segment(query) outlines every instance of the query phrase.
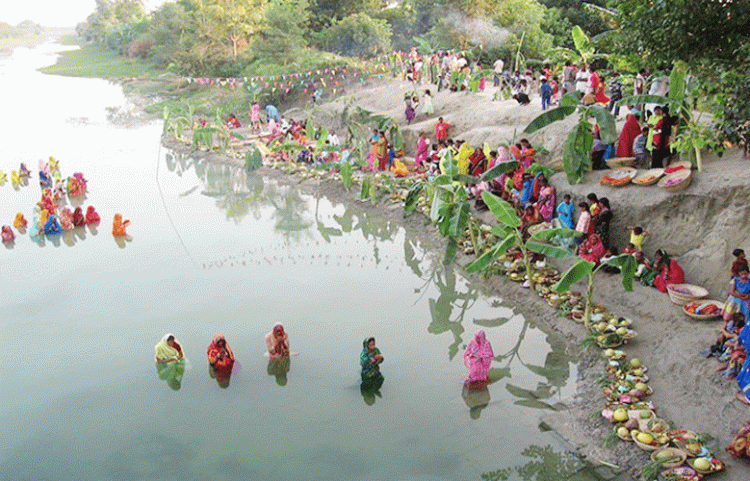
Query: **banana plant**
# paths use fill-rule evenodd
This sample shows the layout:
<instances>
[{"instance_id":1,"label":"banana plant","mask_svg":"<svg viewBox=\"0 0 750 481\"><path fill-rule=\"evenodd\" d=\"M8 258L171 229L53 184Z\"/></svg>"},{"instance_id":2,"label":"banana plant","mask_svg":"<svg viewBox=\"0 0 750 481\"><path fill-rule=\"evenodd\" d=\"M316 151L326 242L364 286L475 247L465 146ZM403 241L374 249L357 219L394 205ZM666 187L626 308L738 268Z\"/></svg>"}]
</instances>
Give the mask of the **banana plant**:
<instances>
[{"instance_id":1,"label":"banana plant","mask_svg":"<svg viewBox=\"0 0 750 481\"><path fill-rule=\"evenodd\" d=\"M578 103L581 94L577 92L563 96L560 107L549 110L537 117L524 129L524 133L533 133L555 122L563 119L574 113L579 113L579 121L569 134L563 147L563 163L569 183L572 184L581 182L584 175L592 170L591 151L594 139L593 132L594 124L589 120L593 119L599 127L601 141L607 144L615 143L618 139L615 118L605 106L597 105L586 106Z\"/></svg>"},{"instance_id":2,"label":"banana plant","mask_svg":"<svg viewBox=\"0 0 750 481\"><path fill-rule=\"evenodd\" d=\"M562 274L560 280L552 286L552 290L559 293L569 291L572 285L587 278L587 286L583 319L585 326L589 329L592 310L594 306L594 298L595 276L605 265L619 268L622 275L622 285L626 291L632 291L634 277L637 266L634 256L627 254L623 254L599 264L579 258ZM537 233L534 238L535 242L528 248L533 251L557 258L567 258L573 256L573 252L550 244L545 242L557 237L569 237L580 234L569 229L549 229Z\"/></svg>"},{"instance_id":3,"label":"banana plant","mask_svg":"<svg viewBox=\"0 0 750 481\"><path fill-rule=\"evenodd\" d=\"M474 272L483 271L514 246L521 251L526 272L526 276L532 289L534 289L534 282L531 264L531 252L537 252L560 257L571 254L568 250L541 242L544 231L539 232L525 241L522 227L522 223L517 211L510 203L489 192L482 192L482 199L496 218L499 223L491 228L491 233L501 240L466 267L468 272Z\"/></svg>"}]
</instances>

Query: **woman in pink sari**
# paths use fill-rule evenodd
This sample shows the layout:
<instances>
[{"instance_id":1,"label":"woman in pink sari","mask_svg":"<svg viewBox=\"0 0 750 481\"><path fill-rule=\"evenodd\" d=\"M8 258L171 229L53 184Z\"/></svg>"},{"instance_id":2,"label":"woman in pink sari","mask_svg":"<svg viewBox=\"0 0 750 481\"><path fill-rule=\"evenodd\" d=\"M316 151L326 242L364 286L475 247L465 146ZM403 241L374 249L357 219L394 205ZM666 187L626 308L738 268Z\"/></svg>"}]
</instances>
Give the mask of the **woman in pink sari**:
<instances>
[{"instance_id":1,"label":"woman in pink sari","mask_svg":"<svg viewBox=\"0 0 750 481\"><path fill-rule=\"evenodd\" d=\"M490 367L493 356L493 351L490 343L487 339L483 330L479 330L468 344L463 356L466 367L469 368L469 375L465 382L469 383L479 381L488 381L487 374Z\"/></svg>"},{"instance_id":2,"label":"woman in pink sari","mask_svg":"<svg viewBox=\"0 0 750 481\"><path fill-rule=\"evenodd\" d=\"M546 222L551 222L556 208L556 195L554 187L550 186L546 178L542 177L540 180L541 187L537 203L535 205L537 209Z\"/></svg>"},{"instance_id":3,"label":"woman in pink sari","mask_svg":"<svg viewBox=\"0 0 750 481\"><path fill-rule=\"evenodd\" d=\"M260 106L256 101L251 108L251 125L254 131L260 131L261 124L260 123Z\"/></svg>"},{"instance_id":4,"label":"woman in pink sari","mask_svg":"<svg viewBox=\"0 0 750 481\"><path fill-rule=\"evenodd\" d=\"M606 252L606 249L600 238L597 234L591 234L586 240L582 242L579 248L579 257L598 265Z\"/></svg>"},{"instance_id":5,"label":"woman in pink sari","mask_svg":"<svg viewBox=\"0 0 750 481\"><path fill-rule=\"evenodd\" d=\"M416 168L420 168L423 162L427 160L429 155L429 144L427 140L424 132L421 132L417 143L417 151L415 155L415 164Z\"/></svg>"}]
</instances>

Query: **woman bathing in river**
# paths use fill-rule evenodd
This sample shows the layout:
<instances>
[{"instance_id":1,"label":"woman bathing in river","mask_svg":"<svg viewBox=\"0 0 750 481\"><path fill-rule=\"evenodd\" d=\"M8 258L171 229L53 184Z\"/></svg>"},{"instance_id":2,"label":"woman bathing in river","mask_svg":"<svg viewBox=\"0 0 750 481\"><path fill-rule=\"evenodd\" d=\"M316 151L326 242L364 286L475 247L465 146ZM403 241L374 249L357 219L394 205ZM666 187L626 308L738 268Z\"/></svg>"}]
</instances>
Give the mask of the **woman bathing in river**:
<instances>
[{"instance_id":1,"label":"woman bathing in river","mask_svg":"<svg viewBox=\"0 0 750 481\"><path fill-rule=\"evenodd\" d=\"M281 323L277 323L269 333L265 336L265 341L269 356L274 357L287 357L290 355L289 346L289 337Z\"/></svg>"},{"instance_id":2,"label":"woman bathing in river","mask_svg":"<svg viewBox=\"0 0 750 481\"><path fill-rule=\"evenodd\" d=\"M363 382L371 381L381 376L379 365L385 360L379 349L375 345L375 337L371 337L363 341L363 349L360 356L361 374L361 378Z\"/></svg>"},{"instance_id":3,"label":"woman bathing in river","mask_svg":"<svg viewBox=\"0 0 750 481\"><path fill-rule=\"evenodd\" d=\"M181 346L172 333L167 333L155 347L155 361L158 363L167 363L181 360L184 356L184 354Z\"/></svg>"}]
</instances>

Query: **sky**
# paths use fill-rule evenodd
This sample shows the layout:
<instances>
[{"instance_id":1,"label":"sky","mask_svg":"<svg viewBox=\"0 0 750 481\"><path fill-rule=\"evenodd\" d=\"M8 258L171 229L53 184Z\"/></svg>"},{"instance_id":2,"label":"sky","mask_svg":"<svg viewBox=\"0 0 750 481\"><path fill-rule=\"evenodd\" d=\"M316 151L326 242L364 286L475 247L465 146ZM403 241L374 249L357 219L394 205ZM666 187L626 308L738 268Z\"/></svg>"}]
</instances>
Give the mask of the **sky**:
<instances>
[{"instance_id":1,"label":"sky","mask_svg":"<svg viewBox=\"0 0 750 481\"><path fill-rule=\"evenodd\" d=\"M84 21L95 9L95 0L0 0L0 21L13 25L17 24L25 20L29 20L47 27L73 27L80 22ZM146 7L149 12L166 0L144 0Z\"/></svg>"}]
</instances>

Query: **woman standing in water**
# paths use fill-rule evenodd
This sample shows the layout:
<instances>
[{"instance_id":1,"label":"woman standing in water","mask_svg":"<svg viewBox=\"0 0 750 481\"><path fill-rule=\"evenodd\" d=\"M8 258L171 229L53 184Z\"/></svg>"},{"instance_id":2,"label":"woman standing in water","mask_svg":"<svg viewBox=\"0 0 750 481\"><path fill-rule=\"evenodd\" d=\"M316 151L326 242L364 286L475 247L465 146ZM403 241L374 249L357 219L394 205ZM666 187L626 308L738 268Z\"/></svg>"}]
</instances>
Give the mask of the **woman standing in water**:
<instances>
[{"instance_id":1,"label":"woman standing in water","mask_svg":"<svg viewBox=\"0 0 750 481\"><path fill-rule=\"evenodd\" d=\"M361 376L363 382L371 381L382 376L379 369L379 364L383 362L384 358L379 350L375 345L375 337L371 337L363 340L363 349L360 356Z\"/></svg>"},{"instance_id":2,"label":"woman standing in water","mask_svg":"<svg viewBox=\"0 0 750 481\"><path fill-rule=\"evenodd\" d=\"M487 339L483 330L478 330L474 337L469 343L464 353L464 362L466 366L470 371L465 383L470 383L480 381L488 381L487 375L494 354L490 343Z\"/></svg>"},{"instance_id":3,"label":"woman standing in water","mask_svg":"<svg viewBox=\"0 0 750 481\"><path fill-rule=\"evenodd\" d=\"M289 337L281 323L277 323L269 333L265 336L265 341L269 356L274 357L287 357L290 355L289 346Z\"/></svg>"},{"instance_id":4,"label":"woman standing in water","mask_svg":"<svg viewBox=\"0 0 750 481\"><path fill-rule=\"evenodd\" d=\"M175 361L179 361L185 357L181 346L172 333L167 333L155 347L155 359L157 363L167 363Z\"/></svg>"},{"instance_id":5,"label":"woman standing in water","mask_svg":"<svg viewBox=\"0 0 750 481\"><path fill-rule=\"evenodd\" d=\"M227 343L224 334L216 334L213 339L207 350L207 357L209 364L217 370L222 368L231 367L233 364L235 359L231 349Z\"/></svg>"}]
</instances>

